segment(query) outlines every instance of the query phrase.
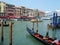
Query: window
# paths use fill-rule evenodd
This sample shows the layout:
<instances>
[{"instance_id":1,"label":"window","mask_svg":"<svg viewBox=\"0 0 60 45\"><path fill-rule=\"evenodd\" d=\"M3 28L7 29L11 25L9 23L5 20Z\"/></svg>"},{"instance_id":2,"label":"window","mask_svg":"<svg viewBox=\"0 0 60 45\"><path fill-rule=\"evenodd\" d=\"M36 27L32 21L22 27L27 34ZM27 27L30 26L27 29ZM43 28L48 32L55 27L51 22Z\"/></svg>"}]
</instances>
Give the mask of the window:
<instances>
[{"instance_id":1,"label":"window","mask_svg":"<svg viewBox=\"0 0 60 45\"><path fill-rule=\"evenodd\" d=\"M12 16L14 14L10 13L8 15Z\"/></svg>"},{"instance_id":2,"label":"window","mask_svg":"<svg viewBox=\"0 0 60 45\"><path fill-rule=\"evenodd\" d=\"M9 10L7 11L13 12L13 10Z\"/></svg>"}]
</instances>

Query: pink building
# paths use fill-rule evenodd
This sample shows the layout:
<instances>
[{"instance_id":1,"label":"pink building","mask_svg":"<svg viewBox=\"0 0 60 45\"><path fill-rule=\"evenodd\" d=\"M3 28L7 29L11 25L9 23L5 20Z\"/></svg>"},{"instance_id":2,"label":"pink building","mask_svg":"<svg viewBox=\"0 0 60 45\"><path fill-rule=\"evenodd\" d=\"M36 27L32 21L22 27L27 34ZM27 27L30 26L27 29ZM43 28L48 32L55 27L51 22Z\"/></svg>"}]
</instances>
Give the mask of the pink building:
<instances>
[{"instance_id":1,"label":"pink building","mask_svg":"<svg viewBox=\"0 0 60 45\"><path fill-rule=\"evenodd\" d=\"M5 16L14 16L15 14L15 6L10 4L6 4L5 11Z\"/></svg>"}]
</instances>

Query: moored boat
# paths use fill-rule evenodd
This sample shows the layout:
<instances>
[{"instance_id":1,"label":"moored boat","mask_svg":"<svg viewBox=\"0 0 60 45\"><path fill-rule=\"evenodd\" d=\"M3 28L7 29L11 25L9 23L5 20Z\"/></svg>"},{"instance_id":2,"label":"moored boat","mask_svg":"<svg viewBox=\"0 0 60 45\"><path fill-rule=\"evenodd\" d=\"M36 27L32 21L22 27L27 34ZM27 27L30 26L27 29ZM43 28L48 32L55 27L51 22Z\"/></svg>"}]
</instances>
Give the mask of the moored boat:
<instances>
[{"instance_id":1,"label":"moored boat","mask_svg":"<svg viewBox=\"0 0 60 45\"><path fill-rule=\"evenodd\" d=\"M5 21L7 22L3 22L3 26L9 26L9 22ZM0 21L0 25L1 27L1 23ZM14 22L11 23L14 24Z\"/></svg>"},{"instance_id":2,"label":"moored boat","mask_svg":"<svg viewBox=\"0 0 60 45\"><path fill-rule=\"evenodd\" d=\"M39 19L31 19L31 22L38 22L36 21L41 22L43 21Z\"/></svg>"},{"instance_id":3,"label":"moored boat","mask_svg":"<svg viewBox=\"0 0 60 45\"><path fill-rule=\"evenodd\" d=\"M3 26L9 26L9 24L3 24ZM0 25L1 27L1 23Z\"/></svg>"},{"instance_id":4,"label":"moored boat","mask_svg":"<svg viewBox=\"0 0 60 45\"><path fill-rule=\"evenodd\" d=\"M47 37L46 36L44 40L44 36L40 35L40 34L35 32L27 27L27 30L29 34L33 36L33 37L41 42L45 45L60 45L60 42L56 43L51 43L55 40L54 39Z\"/></svg>"}]
</instances>

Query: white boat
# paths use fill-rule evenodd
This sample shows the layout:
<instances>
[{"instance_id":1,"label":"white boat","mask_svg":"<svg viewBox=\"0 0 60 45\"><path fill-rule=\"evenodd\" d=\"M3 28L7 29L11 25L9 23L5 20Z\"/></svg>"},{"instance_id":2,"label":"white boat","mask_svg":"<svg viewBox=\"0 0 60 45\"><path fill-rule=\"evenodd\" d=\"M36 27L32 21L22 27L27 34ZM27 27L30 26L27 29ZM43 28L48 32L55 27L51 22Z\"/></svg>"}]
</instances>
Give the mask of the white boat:
<instances>
[{"instance_id":1,"label":"white boat","mask_svg":"<svg viewBox=\"0 0 60 45\"><path fill-rule=\"evenodd\" d=\"M42 22L42 20L38 19L31 19L31 22Z\"/></svg>"}]
</instances>

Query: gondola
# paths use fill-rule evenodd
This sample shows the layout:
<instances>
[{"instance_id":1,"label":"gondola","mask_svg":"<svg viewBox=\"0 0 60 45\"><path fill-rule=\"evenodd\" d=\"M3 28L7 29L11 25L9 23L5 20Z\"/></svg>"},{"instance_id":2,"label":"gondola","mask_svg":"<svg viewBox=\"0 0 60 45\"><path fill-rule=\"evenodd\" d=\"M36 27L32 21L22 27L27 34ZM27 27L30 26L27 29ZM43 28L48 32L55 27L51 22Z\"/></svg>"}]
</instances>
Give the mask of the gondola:
<instances>
[{"instance_id":1,"label":"gondola","mask_svg":"<svg viewBox=\"0 0 60 45\"><path fill-rule=\"evenodd\" d=\"M9 26L9 24L3 24L3 26ZM1 23L0 25L1 27Z\"/></svg>"},{"instance_id":2,"label":"gondola","mask_svg":"<svg viewBox=\"0 0 60 45\"><path fill-rule=\"evenodd\" d=\"M10 25L8 24L3 24L3 26L7 27L8 26ZM12 24L14 24L13 22ZM1 23L0 25L1 27Z\"/></svg>"},{"instance_id":3,"label":"gondola","mask_svg":"<svg viewBox=\"0 0 60 45\"><path fill-rule=\"evenodd\" d=\"M27 30L29 34L33 36L33 37L41 42L45 45L60 45L60 41L58 44L54 43L51 43L55 40L53 39L48 37L47 36L45 40L43 37L45 36L40 35L40 34L35 32L27 27Z\"/></svg>"}]
</instances>

